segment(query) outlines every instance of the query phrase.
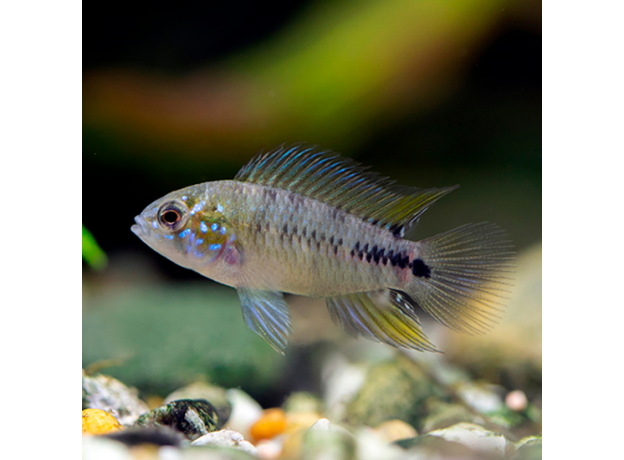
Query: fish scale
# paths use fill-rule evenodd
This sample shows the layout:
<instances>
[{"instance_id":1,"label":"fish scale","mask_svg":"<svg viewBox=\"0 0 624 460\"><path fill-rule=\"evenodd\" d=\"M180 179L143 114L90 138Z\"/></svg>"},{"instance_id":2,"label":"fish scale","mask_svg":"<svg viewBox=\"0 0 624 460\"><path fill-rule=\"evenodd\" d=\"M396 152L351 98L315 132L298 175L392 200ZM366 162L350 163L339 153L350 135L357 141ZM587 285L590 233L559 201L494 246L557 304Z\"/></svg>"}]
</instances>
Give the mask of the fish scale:
<instances>
[{"instance_id":1,"label":"fish scale","mask_svg":"<svg viewBox=\"0 0 624 460\"><path fill-rule=\"evenodd\" d=\"M282 290L292 293L319 297L380 288L390 285L396 286L400 281L396 268L390 262L386 265L367 262L356 255L351 257L351 251L359 241L367 241L363 244L383 246L406 253L415 250L415 243L387 236L388 232L315 200L283 191L252 184L224 184L226 191L239 186L240 197L244 195L246 204L257 211L231 221L245 229L238 237L244 246L247 240L252 244L248 253L255 252L251 259L262 263L272 257L280 266L280 271L286 269L287 273L273 275L282 278ZM336 273L345 275L340 281L336 282ZM312 286L305 285L307 278L315 281ZM247 266L250 271L258 270L255 265ZM302 209L298 214L293 213L293 207ZM259 289L272 287L257 285ZM244 190L256 187L260 190ZM333 237L334 245L329 242ZM343 243L338 246L339 239ZM258 243L264 238L263 244Z\"/></svg>"},{"instance_id":2,"label":"fish scale","mask_svg":"<svg viewBox=\"0 0 624 460\"><path fill-rule=\"evenodd\" d=\"M282 292L325 298L331 318L350 334L395 346L425 351L438 351L425 335L416 313L418 305L439 322L455 330L474 334L487 331L500 315L506 290L511 280L514 255L503 231L491 224L469 224L418 242L403 239L405 232L414 225L430 205L458 187L418 189L397 185L351 160L308 144L284 145L255 157L231 180L203 183L172 192L151 204L137 218L131 230L152 248L173 261L216 281L236 288L240 297L244 322L282 354L291 334L290 317Z\"/></svg>"}]
</instances>

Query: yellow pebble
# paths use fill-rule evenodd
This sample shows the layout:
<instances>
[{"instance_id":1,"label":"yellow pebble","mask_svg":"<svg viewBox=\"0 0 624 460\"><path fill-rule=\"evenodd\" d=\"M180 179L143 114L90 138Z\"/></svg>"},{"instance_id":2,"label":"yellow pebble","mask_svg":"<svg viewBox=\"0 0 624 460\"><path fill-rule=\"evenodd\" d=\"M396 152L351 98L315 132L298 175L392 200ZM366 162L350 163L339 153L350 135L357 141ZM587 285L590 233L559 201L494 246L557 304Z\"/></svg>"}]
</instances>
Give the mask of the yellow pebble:
<instances>
[{"instance_id":1,"label":"yellow pebble","mask_svg":"<svg viewBox=\"0 0 624 460\"><path fill-rule=\"evenodd\" d=\"M293 413L287 413L286 416L287 425L286 423L285 433L291 433L299 430L300 429L308 429L318 421L322 416L315 412L295 412Z\"/></svg>"},{"instance_id":2,"label":"yellow pebble","mask_svg":"<svg viewBox=\"0 0 624 460\"><path fill-rule=\"evenodd\" d=\"M109 413L103 410L97 409L86 409L82 411L82 434L103 434L121 429L123 428L116 419Z\"/></svg>"},{"instance_id":3,"label":"yellow pebble","mask_svg":"<svg viewBox=\"0 0 624 460\"><path fill-rule=\"evenodd\" d=\"M389 420L382 423L374 430L378 435L382 439L389 443L399 440L418 436L417 431L412 426L401 420L393 419L394 420Z\"/></svg>"},{"instance_id":4,"label":"yellow pebble","mask_svg":"<svg viewBox=\"0 0 624 460\"><path fill-rule=\"evenodd\" d=\"M302 451L303 437L308 430L304 428L300 428L296 430L291 432L287 435L284 441L281 454L281 458L285 460L290 460L299 459L302 457L301 453Z\"/></svg>"},{"instance_id":5,"label":"yellow pebble","mask_svg":"<svg viewBox=\"0 0 624 460\"><path fill-rule=\"evenodd\" d=\"M256 442L265 439L270 439L284 432L286 425L286 416L283 410L278 408L264 410L262 415L258 421L251 426L250 431L250 435Z\"/></svg>"}]
</instances>

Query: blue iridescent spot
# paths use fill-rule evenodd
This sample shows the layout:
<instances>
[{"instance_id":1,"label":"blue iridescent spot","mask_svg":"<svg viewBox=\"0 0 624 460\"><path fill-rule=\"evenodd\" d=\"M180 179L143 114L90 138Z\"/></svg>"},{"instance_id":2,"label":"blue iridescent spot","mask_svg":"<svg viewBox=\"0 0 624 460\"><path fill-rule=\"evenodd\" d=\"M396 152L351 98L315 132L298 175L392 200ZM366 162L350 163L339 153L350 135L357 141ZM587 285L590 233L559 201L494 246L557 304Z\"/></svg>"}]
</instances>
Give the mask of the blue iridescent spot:
<instances>
[{"instance_id":1,"label":"blue iridescent spot","mask_svg":"<svg viewBox=\"0 0 624 460\"><path fill-rule=\"evenodd\" d=\"M154 229L157 229L158 227L158 223L155 221L153 221L152 224L151 224Z\"/></svg>"},{"instance_id":2,"label":"blue iridescent spot","mask_svg":"<svg viewBox=\"0 0 624 460\"><path fill-rule=\"evenodd\" d=\"M209 246L209 250L214 251L219 250L221 248L221 244L212 244Z\"/></svg>"},{"instance_id":3,"label":"blue iridescent spot","mask_svg":"<svg viewBox=\"0 0 624 460\"><path fill-rule=\"evenodd\" d=\"M195 213L199 212L203 209L203 205L202 203L206 203L202 201L202 202L194 205L190 213L190 215L194 215Z\"/></svg>"},{"instance_id":4,"label":"blue iridescent spot","mask_svg":"<svg viewBox=\"0 0 624 460\"><path fill-rule=\"evenodd\" d=\"M215 232L218 230L219 226L218 224L214 223L211 225L211 229L214 233Z\"/></svg>"},{"instance_id":5,"label":"blue iridescent spot","mask_svg":"<svg viewBox=\"0 0 624 460\"><path fill-rule=\"evenodd\" d=\"M195 242L196 245L200 245L202 244L204 240L200 238L201 239L197 239Z\"/></svg>"},{"instance_id":6,"label":"blue iridescent spot","mask_svg":"<svg viewBox=\"0 0 624 460\"><path fill-rule=\"evenodd\" d=\"M174 235L163 235L164 238L171 240L174 238Z\"/></svg>"},{"instance_id":7,"label":"blue iridescent spot","mask_svg":"<svg viewBox=\"0 0 624 460\"><path fill-rule=\"evenodd\" d=\"M188 199L189 198L185 195L186 196L182 196L181 199L183 201L187 201Z\"/></svg>"},{"instance_id":8,"label":"blue iridescent spot","mask_svg":"<svg viewBox=\"0 0 624 460\"><path fill-rule=\"evenodd\" d=\"M217 204L217 211L221 213L222 213L224 209L222 205L221 204Z\"/></svg>"},{"instance_id":9,"label":"blue iridescent spot","mask_svg":"<svg viewBox=\"0 0 624 460\"><path fill-rule=\"evenodd\" d=\"M206 222L201 222L200 225L200 230L204 233L206 233L208 230L208 226L204 223Z\"/></svg>"},{"instance_id":10,"label":"blue iridescent spot","mask_svg":"<svg viewBox=\"0 0 624 460\"><path fill-rule=\"evenodd\" d=\"M225 235L227 231L226 227L222 226L220 229L220 233L223 235Z\"/></svg>"},{"instance_id":11,"label":"blue iridescent spot","mask_svg":"<svg viewBox=\"0 0 624 460\"><path fill-rule=\"evenodd\" d=\"M187 229L178 234L180 238L184 238L191 232L190 229Z\"/></svg>"}]
</instances>

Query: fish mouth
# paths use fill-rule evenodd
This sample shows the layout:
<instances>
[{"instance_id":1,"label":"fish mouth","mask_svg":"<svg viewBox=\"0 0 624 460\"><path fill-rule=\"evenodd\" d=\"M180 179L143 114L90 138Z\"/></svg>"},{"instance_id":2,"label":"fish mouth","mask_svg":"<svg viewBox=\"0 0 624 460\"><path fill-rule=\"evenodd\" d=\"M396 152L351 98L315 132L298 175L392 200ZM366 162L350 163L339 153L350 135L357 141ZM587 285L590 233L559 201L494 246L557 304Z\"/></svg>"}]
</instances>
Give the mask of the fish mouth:
<instances>
[{"instance_id":1,"label":"fish mouth","mask_svg":"<svg viewBox=\"0 0 624 460\"><path fill-rule=\"evenodd\" d=\"M137 223L131 226L131 231L136 235L140 237L145 234L145 232L143 228L145 224L145 221L140 217L142 216L135 216L134 220Z\"/></svg>"}]
</instances>

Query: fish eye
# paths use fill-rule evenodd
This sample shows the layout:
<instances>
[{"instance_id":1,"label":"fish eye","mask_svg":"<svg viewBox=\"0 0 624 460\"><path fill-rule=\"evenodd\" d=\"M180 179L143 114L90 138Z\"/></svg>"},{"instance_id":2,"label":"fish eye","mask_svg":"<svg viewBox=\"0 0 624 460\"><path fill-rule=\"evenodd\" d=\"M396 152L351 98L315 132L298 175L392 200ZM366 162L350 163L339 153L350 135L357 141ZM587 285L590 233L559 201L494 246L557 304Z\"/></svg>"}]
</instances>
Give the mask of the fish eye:
<instances>
[{"instance_id":1,"label":"fish eye","mask_svg":"<svg viewBox=\"0 0 624 460\"><path fill-rule=\"evenodd\" d=\"M185 210L179 203L175 202L171 202L163 205L160 209L158 213L158 220L161 225L167 229L171 230L175 230L181 226L184 220L185 214Z\"/></svg>"},{"instance_id":2,"label":"fish eye","mask_svg":"<svg viewBox=\"0 0 624 460\"><path fill-rule=\"evenodd\" d=\"M171 210L167 210L162 214L161 218L163 222L164 223L168 225L172 225L176 223L180 218L180 217L179 213L175 210L173 209L169 209Z\"/></svg>"}]
</instances>

